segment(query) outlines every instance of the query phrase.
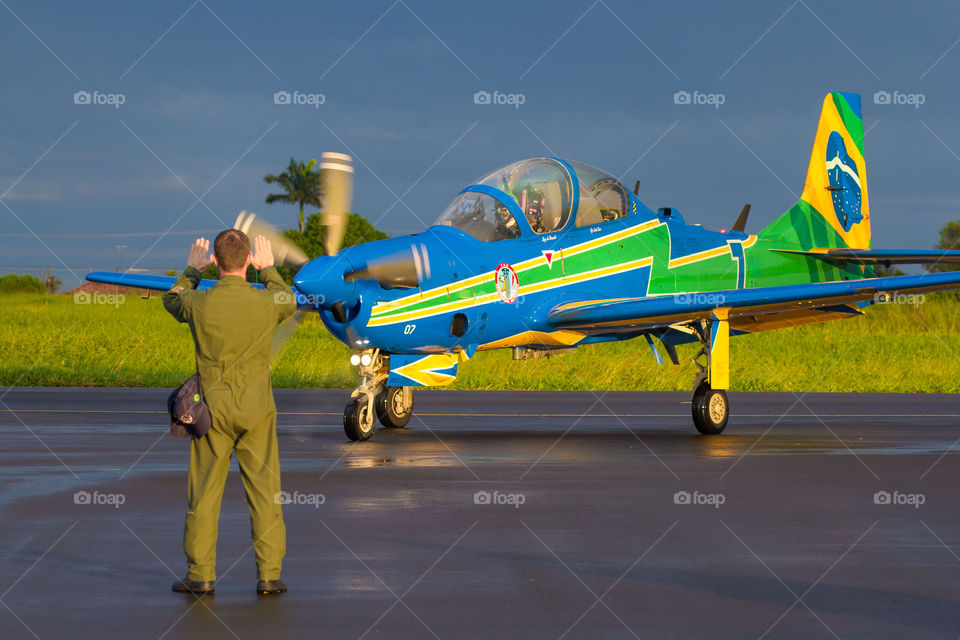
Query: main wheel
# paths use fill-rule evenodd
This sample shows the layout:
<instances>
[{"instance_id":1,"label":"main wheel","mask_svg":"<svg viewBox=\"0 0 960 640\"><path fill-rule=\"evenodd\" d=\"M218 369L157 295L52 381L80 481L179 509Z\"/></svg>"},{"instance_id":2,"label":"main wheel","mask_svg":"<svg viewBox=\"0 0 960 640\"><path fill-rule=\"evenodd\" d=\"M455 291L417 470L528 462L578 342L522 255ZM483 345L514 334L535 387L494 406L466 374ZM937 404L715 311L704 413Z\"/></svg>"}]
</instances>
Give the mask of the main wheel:
<instances>
[{"instance_id":1,"label":"main wheel","mask_svg":"<svg viewBox=\"0 0 960 640\"><path fill-rule=\"evenodd\" d=\"M368 409L368 402L363 398L356 398L347 404L344 411L344 429L347 436L350 440L357 441L367 440L373 435L374 429L374 418L372 413Z\"/></svg>"},{"instance_id":2,"label":"main wheel","mask_svg":"<svg viewBox=\"0 0 960 640\"><path fill-rule=\"evenodd\" d=\"M725 391L712 389L707 382L703 380L694 393L692 403L692 414L694 423L699 433L707 435L718 435L725 429L729 415L729 404Z\"/></svg>"},{"instance_id":3,"label":"main wheel","mask_svg":"<svg viewBox=\"0 0 960 640\"><path fill-rule=\"evenodd\" d=\"M413 414L413 395L411 390L409 394L409 405L405 401L404 387L385 387L383 391L376 396L375 401L376 414L383 427L394 428L402 428L408 424Z\"/></svg>"}]
</instances>

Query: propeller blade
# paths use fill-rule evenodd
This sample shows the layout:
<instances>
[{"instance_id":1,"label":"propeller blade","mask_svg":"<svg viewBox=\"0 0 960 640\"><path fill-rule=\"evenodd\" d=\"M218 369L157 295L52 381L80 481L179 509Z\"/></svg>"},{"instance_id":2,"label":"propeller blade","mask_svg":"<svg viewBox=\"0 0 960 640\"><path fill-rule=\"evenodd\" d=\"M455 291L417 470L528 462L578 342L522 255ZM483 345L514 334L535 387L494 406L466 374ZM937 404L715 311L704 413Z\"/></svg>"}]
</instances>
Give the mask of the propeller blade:
<instances>
[{"instance_id":1,"label":"propeller blade","mask_svg":"<svg viewBox=\"0 0 960 640\"><path fill-rule=\"evenodd\" d=\"M308 261L306 254L295 243L285 236L275 227L269 223L259 218L253 213L242 211L237 217L234 228L244 232L252 240L259 235L265 236L270 242L276 263L296 267Z\"/></svg>"},{"instance_id":2,"label":"propeller blade","mask_svg":"<svg viewBox=\"0 0 960 640\"><path fill-rule=\"evenodd\" d=\"M356 280L376 280L384 288L416 288L431 275L429 256L425 244L411 245L410 251L405 251L368 262L366 266L355 271L345 274L344 280L348 282Z\"/></svg>"},{"instance_id":3,"label":"propeller blade","mask_svg":"<svg viewBox=\"0 0 960 640\"><path fill-rule=\"evenodd\" d=\"M292 316L282 323L274 333L272 341L271 354L271 359L275 360L281 352L284 346L293 335L307 313L307 311L299 308Z\"/></svg>"},{"instance_id":4,"label":"propeller blade","mask_svg":"<svg viewBox=\"0 0 960 640\"><path fill-rule=\"evenodd\" d=\"M324 209L322 216L324 231L323 243L326 255L335 256L341 247L349 219L349 210L351 205L353 186L353 169L351 156L339 153L327 152L322 154L320 168Z\"/></svg>"},{"instance_id":5,"label":"propeller blade","mask_svg":"<svg viewBox=\"0 0 960 640\"><path fill-rule=\"evenodd\" d=\"M748 216L751 209L751 204L745 204L742 210L734 224L731 231L745 232L745 228Z\"/></svg>"}]
</instances>

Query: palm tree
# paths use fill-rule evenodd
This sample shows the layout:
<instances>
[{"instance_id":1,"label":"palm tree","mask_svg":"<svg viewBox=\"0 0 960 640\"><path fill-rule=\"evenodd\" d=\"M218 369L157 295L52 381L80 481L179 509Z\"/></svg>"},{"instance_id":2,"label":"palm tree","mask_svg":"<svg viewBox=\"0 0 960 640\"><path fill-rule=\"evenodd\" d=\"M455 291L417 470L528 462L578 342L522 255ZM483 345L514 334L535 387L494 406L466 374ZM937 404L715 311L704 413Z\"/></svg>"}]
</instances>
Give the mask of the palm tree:
<instances>
[{"instance_id":1,"label":"palm tree","mask_svg":"<svg viewBox=\"0 0 960 640\"><path fill-rule=\"evenodd\" d=\"M266 203L271 204L277 202L298 203L299 207L298 229L301 234L304 230L304 205L310 205L320 208L321 204L321 193L320 172L316 169L317 159L312 159L309 163L297 162L291 157L289 167L279 175L269 174L264 177L265 182L269 184L277 183L286 191L283 193L266 195Z\"/></svg>"}]
</instances>

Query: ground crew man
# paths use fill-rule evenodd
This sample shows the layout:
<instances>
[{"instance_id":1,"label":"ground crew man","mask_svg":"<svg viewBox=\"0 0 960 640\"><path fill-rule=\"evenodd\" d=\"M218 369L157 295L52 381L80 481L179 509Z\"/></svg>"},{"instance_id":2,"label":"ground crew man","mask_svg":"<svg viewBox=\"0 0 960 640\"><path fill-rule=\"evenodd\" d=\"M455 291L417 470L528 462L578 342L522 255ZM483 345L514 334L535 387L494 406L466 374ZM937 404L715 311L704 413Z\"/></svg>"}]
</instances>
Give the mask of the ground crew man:
<instances>
[{"instance_id":1,"label":"ground crew man","mask_svg":"<svg viewBox=\"0 0 960 640\"><path fill-rule=\"evenodd\" d=\"M192 245L187 268L171 290L163 295L163 305L180 322L188 323L195 343L197 366L206 403L212 418L212 427L204 437L192 438L188 480L188 499L184 535L184 546L188 567L187 577L174 583L173 591L202 594L214 592L216 548L220 508L232 452L236 452L250 514L258 575L257 592L263 594L284 593L286 586L280 579L286 536L278 496L281 491L275 408L270 376L270 361L273 329L297 310L294 296L275 268L270 242L258 235L252 255L248 236L239 230L228 229L215 238L213 255L209 255L209 240L200 238ZM196 291L201 275L213 260L220 270L220 281L208 290ZM258 270L265 289L254 288L246 280L247 267L252 264Z\"/></svg>"}]
</instances>

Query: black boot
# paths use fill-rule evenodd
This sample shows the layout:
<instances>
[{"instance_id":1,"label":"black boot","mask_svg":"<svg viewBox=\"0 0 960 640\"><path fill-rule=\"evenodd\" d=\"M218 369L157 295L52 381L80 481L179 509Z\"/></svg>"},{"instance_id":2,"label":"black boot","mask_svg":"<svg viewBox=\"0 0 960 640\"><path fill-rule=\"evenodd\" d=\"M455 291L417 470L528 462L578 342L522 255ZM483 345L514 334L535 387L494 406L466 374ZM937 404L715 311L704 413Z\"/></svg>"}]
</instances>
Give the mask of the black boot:
<instances>
[{"instance_id":1,"label":"black boot","mask_svg":"<svg viewBox=\"0 0 960 640\"><path fill-rule=\"evenodd\" d=\"M214 581L196 581L185 578L172 584L172 588L173 592L188 593L196 595L206 595L214 593Z\"/></svg>"},{"instance_id":2,"label":"black boot","mask_svg":"<svg viewBox=\"0 0 960 640\"><path fill-rule=\"evenodd\" d=\"M283 593L287 591L287 585L282 581L278 579L276 580L259 580L256 589L258 594L263 595L275 595Z\"/></svg>"}]
</instances>

